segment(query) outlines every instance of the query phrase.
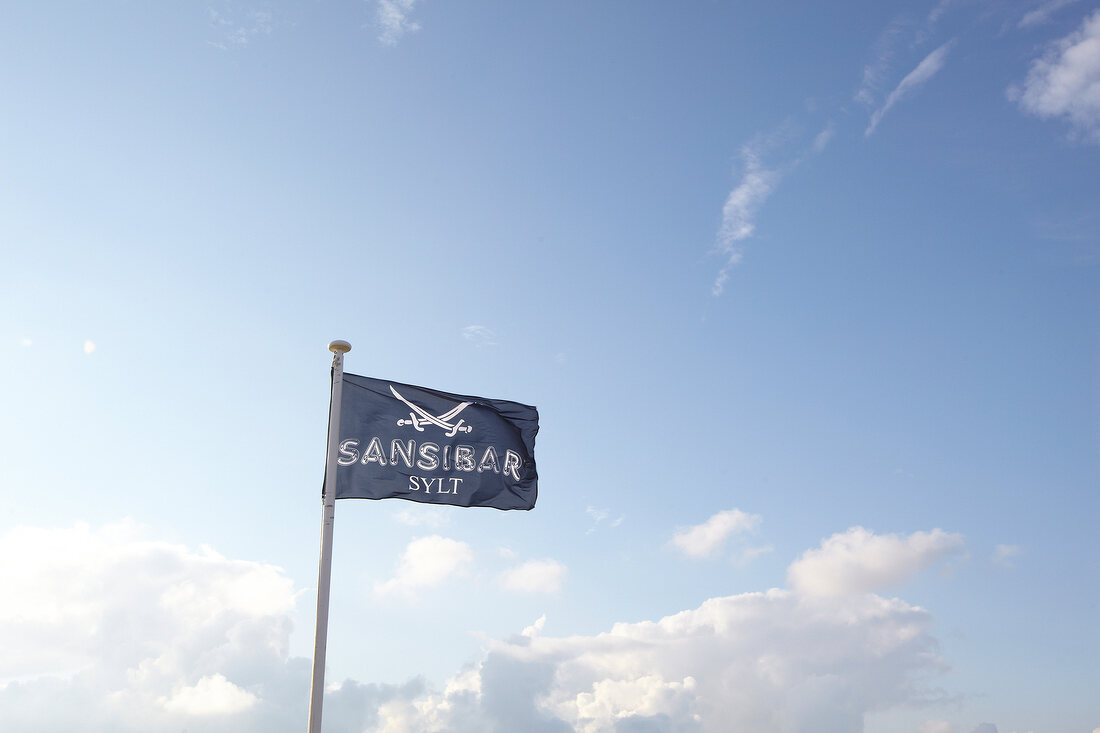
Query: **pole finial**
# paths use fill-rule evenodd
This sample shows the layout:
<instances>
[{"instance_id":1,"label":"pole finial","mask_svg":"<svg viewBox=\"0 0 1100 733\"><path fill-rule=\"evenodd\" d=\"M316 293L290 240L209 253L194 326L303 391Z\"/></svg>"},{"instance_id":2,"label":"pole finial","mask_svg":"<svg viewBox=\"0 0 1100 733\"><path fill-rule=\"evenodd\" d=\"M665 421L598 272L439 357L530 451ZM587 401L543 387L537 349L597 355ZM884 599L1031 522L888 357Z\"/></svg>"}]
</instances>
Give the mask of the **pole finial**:
<instances>
[{"instance_id":1,"label":"pole finial","mask_svg":"<svg viewBox=\"0 0 1100 733\"><path fill-rule=\"evenodd\" d=\"M334 340L329 343L328 348L331 352L335 353L344 354L350 351L352 347L349 342L342 340Z\"/></svg>"}]
</instances>

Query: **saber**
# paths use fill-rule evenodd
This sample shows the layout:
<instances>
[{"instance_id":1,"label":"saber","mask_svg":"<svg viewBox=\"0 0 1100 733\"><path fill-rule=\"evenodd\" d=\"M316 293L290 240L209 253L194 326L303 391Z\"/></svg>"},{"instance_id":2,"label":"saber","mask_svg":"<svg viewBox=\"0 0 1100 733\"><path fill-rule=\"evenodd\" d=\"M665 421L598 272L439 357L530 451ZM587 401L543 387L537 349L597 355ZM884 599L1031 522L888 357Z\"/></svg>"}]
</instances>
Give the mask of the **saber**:
<instances>
[{"instance_id":1,"label":"saber","mask_svg":"<svg viewBox=\"0 0 1100 733\"><path fill-rule=\"evenodd\" d=\"M420 415L424 422L433 424L448 431L448 437L452 437L459 431L468 433L472 431L472 426L462 426L463 420L459 420L458 424L452 424L448 421L472 403L464 402L440 416L435 416L404 398L391 384L390 388L394 396L408 406L413 412L410 423L417 429L421 430L416 419L416 414ZM405 421L401 420L398 424L402 425Z\"/></svg>"}]
</instances>

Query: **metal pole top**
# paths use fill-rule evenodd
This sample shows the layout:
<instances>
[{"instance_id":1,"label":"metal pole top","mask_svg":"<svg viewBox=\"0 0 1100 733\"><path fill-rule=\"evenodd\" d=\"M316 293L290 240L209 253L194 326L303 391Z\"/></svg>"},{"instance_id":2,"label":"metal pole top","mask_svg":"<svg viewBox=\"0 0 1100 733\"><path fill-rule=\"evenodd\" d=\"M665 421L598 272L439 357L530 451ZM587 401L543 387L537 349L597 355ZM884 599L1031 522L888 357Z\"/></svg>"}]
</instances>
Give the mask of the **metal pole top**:
<instances>
[{"instance_id":1,"label":"metal pole top","mask_svg":"<svg viewBox=\"0 0 1100 733\"><path fill-rule=\"evenodd\" d=\"M352 347L349 342L342 340L334 340L329 343L328 348L331 352L335 353L344 354L350 351Z\"/></svg>"}]
</instances>

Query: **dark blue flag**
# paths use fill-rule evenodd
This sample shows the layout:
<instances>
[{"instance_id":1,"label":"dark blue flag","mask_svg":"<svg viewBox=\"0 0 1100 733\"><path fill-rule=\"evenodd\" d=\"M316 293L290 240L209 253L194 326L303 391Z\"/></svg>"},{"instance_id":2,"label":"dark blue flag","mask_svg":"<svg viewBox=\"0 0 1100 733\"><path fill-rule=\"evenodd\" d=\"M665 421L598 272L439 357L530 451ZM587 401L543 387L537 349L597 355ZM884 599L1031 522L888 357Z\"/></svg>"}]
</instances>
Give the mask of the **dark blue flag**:
<instances>
[{"instance_id":1,"label":"dark blue flag","mask_svg":"<svg viewBox=\"0 0 1100 733\"><path fill-rule=\"evenodd\" d=\"M514 402L453 394L401 383L344 373L343 378L335 498L399 498L428 503L530 510L537 498L537 475L533 448L538 428L537 408Z\"/></svg>"}]
</instances>

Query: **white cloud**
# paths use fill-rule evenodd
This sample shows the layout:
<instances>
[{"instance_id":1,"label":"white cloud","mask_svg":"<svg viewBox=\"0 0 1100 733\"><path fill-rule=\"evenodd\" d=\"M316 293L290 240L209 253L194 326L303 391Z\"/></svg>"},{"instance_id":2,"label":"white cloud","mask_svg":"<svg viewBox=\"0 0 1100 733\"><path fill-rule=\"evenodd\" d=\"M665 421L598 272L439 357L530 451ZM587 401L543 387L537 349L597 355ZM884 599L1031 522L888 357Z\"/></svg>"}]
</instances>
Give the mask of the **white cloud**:
<instances>
[{"instance_id":1,"label":"white cloud","mask_svg":"<svg viewBox=\"0 0 1100 733\"><path fill-rule=\"evenodd\" d=\"M83 353L87 355L94 353L97 347L95 343L90 340L86 340L83 345Z\"/></svg>"},{"instance_id":2,"label":"white cloud","mask_svg":"<svg viewBox=\"0 0 1100 733\"><path fill-rule=\"evenodd\" d=\"M1048 22L1052 14L1063 7L1076 3L1079 0L1047 0L1034 9L1024 14L1018 24L1018 28L1028 28Z\"/></svg>"},{"instance_id":3,"label":"white cloud","mask_svg":"<svg viewBox=\"0 0 1100 733\"><path fill-rule=\"evenodd\" d=\"M743 242L756 234L756 219L762 207L776 190L782 178L812 155L822 153L835 132L830 122L807 142L800 124L789 119L769 133L756 136L740 149L740 179L728 195L723 205L721 225L717 234L715 251L725 256L726 260L712 285L711 291L714 296L721 295L732 270L743 258ZM774 162L765 163L765 157L772 158Z\"/></svg>"},{"instance_id":4,"label":"white cloud","mask_svg":"<svg viewBox=\"0 0 1100 733\"><path fill-rule=\"evenodd\" d=\"M825 150L835 133L835 127L831 122L815 136L813 143L813 151L819 154Z\"/></svg>"},{"instance_id":5,"label":"white cloud","mask_svg":"<svg viewBox=\"0 0 1100 733\"><path fill-rule=\"evenodd\" d=\"M211 26L216 29L222 40L210 44L224 50L230 47L244 47L258 37L271 34L274 25L272 13L266 11L251 9L241 12L226 2L223 13L211 7L207 9Z\"/></svg>"},{"instance_id":6,"label":"white cloud","mask_svg":"<svg viewBox=\"0 0 1100 733\"><path fill-rule=\"evenodd\" d=\"M359 684L351 679L329 687L325 700L325 729L391 731L448 730L464 733L487 730L558 731L668 731L783 733L861 730L865 713L920 704L936 697L930 676L942 672L928 611L876 595L819 596L774 589L707 600L699 606L658 620L616 624L601 634L560 638L544 636L545 615L508 641L490 641L486 658L457 672L441 691L428 691L419 679L402 685ZM295 591L281 569L147 538L148 532L128 522L94 530L84 525L60 530L21 528L0 536L0 585L6 593L0 607L0 677L21 678L0 686L0 718L10 730L98 733L195 730L198 714L204 733L268 733L293 729L306 715L310 660L286 656ZM65 676L39 676L55 669Z\"/></svg>"},{"instance_id":7,"label":"white cloud","mask_svg":"<svg viewBox=\"0 0 1100 733\"><path fill-rule=\"evenodd\" d=\"M951 5L955 4L958 0L940 0L928 15L928 24L935 24L947 11Z\"/></svg>"},{"instance_id":8,"label":"white cloud","mask_svg":"<svg viewBox=\"0 0 1100 733\"><path fill-rule=\"evenodd\" d=\"M440 585L451 578L466 575L473 561L473 552L467 543L436 535L415 539L408 544L396 568L394 577L375 585L375 592L380 595L412 596L416 591Z\"/></svg>"},{"instance_id":9,"label":"white cloud","mask_svg":"<svg viewBox=\"0 0 1100 733\"><path fill-rule=\"evenodd\" d=\"M508 590L525 593L555 593L559 592L567 575L567 567L560 562L550 559L531 560L503 572L500 577L501 585Z\"/></svg>"},{"instance_id":10,"label":"white cloud","mask_svg":"<svg viewBox=\"0 0 1100 733\"><path fill-rule=\"evenodd\" d=\"M942 720L929 720L923 722L917 726L916 733L954 733L954 728L949 722Z\"/></svg>"},{"instance_id":11,"label":"white cloud","mask_svg":"<svg viewBox=\"0 0 1100 733\"><path fill-rule=\"evenodd\" d=\"M1009 568L1014 567L1013 559L1023 554L1023 549L1016 545L1010 545L1000 544L995 547L992 559L994 563Z\"/></svg>"},{"instance_id":12,"label":"white cloud","mask_svg":"<svg viewBox=\"0 0 1100 733\"><path fill-rule=\"evenodd\" d=\"M874 105L889 70L895 54L895 49L910 24L904 19L894 19L880 34L871 48L872 59L864 66L860 85L854 97L855 100L867 105Z\"/></svg>"},{"instance_id":13,"label":"white cloud","mask_svg":"<svg viewBox=\"0 0 1100 733\"><path fill-rule=\"evenodd\" d=\"M872 135L885 114L900 100L924 84L943 68L949 51L954 42L949 42L942 45L927 55L910 73L906 75L898 85L890 94L883 105L873 113L869 125L865 131L866 136Z\"/></svg>"},{"instance_id":14,"label":"white cloud","mask_svg":"<svg viewBox=\"0 0 1100 733\"><path fill-rule=\"evenodd\" d=\"M590 505L586 507L586 512L597 524L609 516L609 510L605 509L601 509Z\"/></svg>"},{"instance_id":15,"label":"white cloud","mask_svg":"<svg viewBox=\"0 0 1100 733\"><path fill-rule=\"evenodd\" d=\"M422 504L417 507L417 511L402 510L397 512L394 516L399 522L408 526L419 527L441 528L449 524L452 516L450 508L437 505Z\"/></svg>"},{"instance_id":16,"label":"white cloud","mask_svg":"<svg viewBox=\"0 0 1100 733\"><path fill-rule=\"evenodd\" d=\"M674 546L688 556L697 558L709 556L719 549L731 534L750 531L756 528L761 520L761 516L748 514L737 509L731 509L719 512L700 524L679 530L673 537L671 541Z\"/></svg>"},{"instance_id":17,"label":"white cloud","mask_svg":"<svg viewBox=\"0 0 1100 733\"><path fill-rule=\"evenodd\" d=\"M742 260L743 255L739 242L753 235L755 231L755 218L760 208L775 189L781 177L778 171L765 168L761 163L758 153L749 145L742 150L743 170L741 181L729 194L723 206L721 227L718 236L718 250L728 258L712 287L712 294L716 296L722 293L731 268Z\"/></svg>"},{"instance_id":18,"label":"white cloud","mask_svg":"<svg viewBox=\"0 0 1100 733\"><path fill-rule=\"evenodd\" d=\"M387 45L394 45L407 33L418 31L420 27L419 23L413 21L409 18L418 0L378 0L377 19L380 29L379 41Z\"/></svg>"},{"instance_id":19,"label":"white cloud","mask_svg":"<svg viewBox=\"0 0 1100 733\"><path fill-rule=\"evenodd\" d=\"M495 346L497 342L495 333L490 329L486 327L478 325L471 325L463 328L462 333L464 339L473 343L478 346Z\"/></svg>"},{"instance_id":20,"label":"white cloud","mask_svg":"<svg viewBox=\"0 0 1100 733\"><path fill-rule=\"evenodd\" d=\"M767 545L756 547L746 547L734 555L734 562L739 565L747 565L758 557L773 552L775 548L771 545Z\"/></svg>"},{"instance_id":21,"label":"white cloud","mask_svg":"<svg viewBox=\"0 0 1100 733\"><path fill-rule=\"evenodd\" d=\"M825 539L819 548L806 551L801 557L789 566L787 575L789 587L802 594L816 596L833 596L871 592L899 585L913 575L947 556L961 552L964 546L962 536L937 529L928 532L917 532L905 537L894 535L878 535L858 526Z\"/></svg>"},{"instance_id":22,"label":"white cloud","mask_svg":"<svg viewBox=\"0 0 1100 733\"><path fill-rule=\"evenodd\" d=\"M924 683L927 677L942 670L930 632L931 618L927 612L898 600L869 595L839 598L807 597L781 589L705 600L701 606L654 621L615 624L609 631L592 636L557 638L534 634L491 643L487 657L474 668L462 671L452 690L426 696L412 704L394 704L381 713L382 724L399 723L406 730L519 730L536 732L691 731L702 733L748 730L757 733L807 733L828 730L862 731L865 712L927 701L933 694Z\"/></svg>"},{"instance_id":23,"label":"white cloud","mask_svg":"<svg viewBox=\"0 0 1100 733\"><path fill-rule=\"evenodd\" d=\"M295 594L290 580L277 567L227 559L207 548L197 554L181 546L146 538L147 531L128 521L94 530L84 523L68 529L15 528L0 538L0 587L4 588L4 601L0 606L0 678L71 673L108 656L136 666L146 659L155 660L162 673L179 662L177 652L162 658L167 649L180 644L186 646L193 635L214 633L229 626L256 626L255 632L276 645L269 619L287 614L293 607ZM144 646L127 643L132 638L148 639Z\"/></svg>"},{"instance_id":24,"label":"white cloud","mask_svg":"<svg viewBox=\"0 0 1100 733\"><path fill-rule=\"evenodd\" d=\"M1052 44L1043 56L1033 61L1022 88L1014 84L1007 92L1009 98L1019 104L1024 110L1041 118L1062 118L1067 120L1076 134L1089 142L1100 143L1100 9L1087 17L1076 31Z\"/></svg>"},{"instance_id":25,"label":"white cloud","mask_svg":"<svg viewBox=\"0 0 1100 733\"><path fill-rule=\"evenodd\" d=\"M258 701L258 697L229 682L221 673L201 678L195 685L182 687L175 691L171 697L161 698L161 702L167 710L193 716L227 715L242 712L254 706Z\"/></svg>"},{"instance_id":26,"label":"white cloud","mask_svg":"<svg viewBox=\"0 0 1100 733\"><path fill-rule=\"evenodd\" d=\"M260 563L226 558L208 547L199 550L153 538L151 531L129 521L95 528L82 524L67 528L18 527L0 535L0 680L0 716L5 730L100 733L197 730L194 715L201 715L203 733L266 733L283 729L283 721L306 719L309 659L288 659L286 652L297 591L281 569ZM422 685L397 687L349 684L326 700L325 719L334 729L362 730L373 724L377 705L390 698L422 694Z\"/></svg>"},{"instance_id":27,"label":"white cloud","mask_svg":"<svg viewBox=\"0 0 1100 733\"><path fill-rule=\"evenodd\" d=\"M543 614L530 626L526 627L520 634L525 637L533 638L539 635L542 631L545 625L547 615Z\"/></svg>"},{"instance_id":28,"label":"white cloud","mask_svg":"<svg viewBox=\"0 0 1100 733\"><path fill-rule=\"evenodd\" d=\"M585 512L593 519L593 524L586 530L586 534L593 534L604 520L608 519L610 515L610 510L588 505ZM619 516L608 525L613 528L620 525L625 518L624 514Z\"/></svg>"}]
</instances>

